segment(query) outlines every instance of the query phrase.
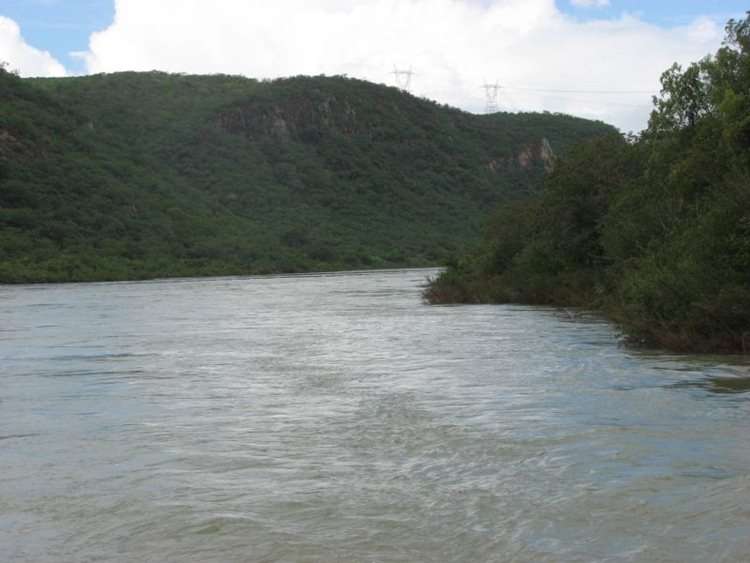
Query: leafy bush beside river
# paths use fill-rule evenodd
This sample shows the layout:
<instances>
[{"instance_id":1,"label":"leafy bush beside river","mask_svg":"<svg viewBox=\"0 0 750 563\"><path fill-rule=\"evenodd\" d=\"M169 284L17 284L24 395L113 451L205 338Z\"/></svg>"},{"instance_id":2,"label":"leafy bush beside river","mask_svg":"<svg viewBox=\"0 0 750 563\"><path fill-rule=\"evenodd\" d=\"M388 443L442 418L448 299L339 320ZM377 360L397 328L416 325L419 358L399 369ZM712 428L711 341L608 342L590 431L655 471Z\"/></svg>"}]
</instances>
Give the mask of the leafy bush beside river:
<instances>
[{"instance_id":1,"label":"leafy bush beside river","mask_svg":"<svg viewBox=\"0 0 750 563\"><path fill-rule=\"evenodd\" d=\"M656 99L648 128L638 137L607 136L581 145L562 159L538 196L501 206L489 223L480 249L455 261L424 293L429 302L510 302L599 308L619 323L632 341L660 345L674 350L750 352L750 11L746 20L729 21L725 43L717 53L683 69L675 65L662 75L662 94Z\"/></svg>"}]
</instances>

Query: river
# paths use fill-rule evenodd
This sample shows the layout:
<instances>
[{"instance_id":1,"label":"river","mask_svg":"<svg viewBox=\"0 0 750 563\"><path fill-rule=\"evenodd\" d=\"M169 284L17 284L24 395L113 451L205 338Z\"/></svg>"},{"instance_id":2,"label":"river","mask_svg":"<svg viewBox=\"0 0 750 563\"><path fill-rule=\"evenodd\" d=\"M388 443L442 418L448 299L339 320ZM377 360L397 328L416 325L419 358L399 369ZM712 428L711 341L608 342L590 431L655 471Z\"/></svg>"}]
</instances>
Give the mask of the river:
<instances>
[{"instance_id":1,"label":"river","mask_svg":"<svg viewBox=\"0 0 750 563\"><path fill-rule=\"evenodd\" d=\"M7 562L490 562L750 562L750 362L738 358L690 357L624 349L611 325L581 313L520 306L427 306L419 296L429 270L318 275L0 287L0 561Z\"/></svg>"}]
</instances>

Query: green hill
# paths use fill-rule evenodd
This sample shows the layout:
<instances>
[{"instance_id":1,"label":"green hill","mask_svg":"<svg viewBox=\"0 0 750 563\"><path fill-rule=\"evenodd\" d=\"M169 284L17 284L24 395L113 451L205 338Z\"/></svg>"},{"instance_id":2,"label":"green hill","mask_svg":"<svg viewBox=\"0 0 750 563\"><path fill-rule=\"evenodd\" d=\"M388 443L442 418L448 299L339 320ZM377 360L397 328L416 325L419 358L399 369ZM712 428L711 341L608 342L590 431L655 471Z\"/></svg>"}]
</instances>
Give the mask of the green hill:
<instances>
[{"instance_id":1,"label":"green hill","mask_svg":"<svg viewBox=\"0 0 750 563\"><path fill-rule=\"evenodd\" d=\"M158 73L126 73L72 78L27 80L0 70L0 282L104 280L196 275L217 275L427 265L438 264L476 237L488 212L500 202L529 194L559 154L576 142L613 130L604 124L560 115L532 114L476 116L403 93L397 89L346 78L304 77L266 82L231 76L189 76Z\"/></svg>"}]
</instances>

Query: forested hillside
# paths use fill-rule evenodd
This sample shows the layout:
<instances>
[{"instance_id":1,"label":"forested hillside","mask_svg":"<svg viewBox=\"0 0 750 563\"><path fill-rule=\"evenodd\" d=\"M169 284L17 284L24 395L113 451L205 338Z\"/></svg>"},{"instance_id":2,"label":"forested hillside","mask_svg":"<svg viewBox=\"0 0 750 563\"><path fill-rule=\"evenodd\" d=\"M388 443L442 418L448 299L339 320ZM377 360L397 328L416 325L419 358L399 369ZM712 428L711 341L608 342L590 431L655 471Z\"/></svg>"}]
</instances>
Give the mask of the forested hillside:
<instances>
[{"instance_id":1,"label":"forested hillside","mask_svg":"<svg viewBox=\"0 0 750 563\"><path fill-rule=\"evenodd\" d=\"M174 276L236 274L427 265L438 264L479 235L481 223L498 202L526 196L564 150L576 142L613 129L603 124L559 115L535 114L475 116L406 94L396 89L347 78L299 78L266 82L231 76L185 76L151 72L54 79L24 79L0 70L0 282L104 280Z\"/></svg>"},{"instance_id":2,"label":"forested hillside","mask_svg":"<svg viewBox=\"0 0 750 563\"><path fill-rule=\"evenodd\" d=\"M599 307L619 322L632 341L660 345L676 350L750 352L750 12L744 21L730 21L724 46L714 55L683 69L676 65L663 74L661 96L657 98L648 128L637 138L626 139L616 135L583 144L561 161L537 197L500 206L488 228L481 249L457 261L425 293L431 302L512 302Z\"/></svg>"}]
</instances>

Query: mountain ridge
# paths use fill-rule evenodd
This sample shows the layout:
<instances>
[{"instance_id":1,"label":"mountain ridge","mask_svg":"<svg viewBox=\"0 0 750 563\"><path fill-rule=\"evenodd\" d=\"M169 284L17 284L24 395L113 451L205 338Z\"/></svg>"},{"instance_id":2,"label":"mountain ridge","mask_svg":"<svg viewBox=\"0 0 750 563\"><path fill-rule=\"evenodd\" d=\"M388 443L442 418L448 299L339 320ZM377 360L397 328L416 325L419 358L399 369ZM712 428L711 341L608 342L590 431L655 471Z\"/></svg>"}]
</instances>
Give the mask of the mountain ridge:
<instances>
[{"instance_id":1,"label":"mountain ridge","mask_svg":"<svg viewBox=\"0 0 750 563\"><path fill-rule=\"evenodd\" d=\"M199 275L215 275L437 265L478 234L484 217L499 203L531 192L550 165L546 146L561 154L576 142L614 130L603 123L550 114L500 114L478 116L406 94L398 89L342 77L300 77L264 82L236 76L195 76L134 72L55 79L20 79L4 71L0 80L0 282L83 281Z\"/></svg>"}]
</instances>

